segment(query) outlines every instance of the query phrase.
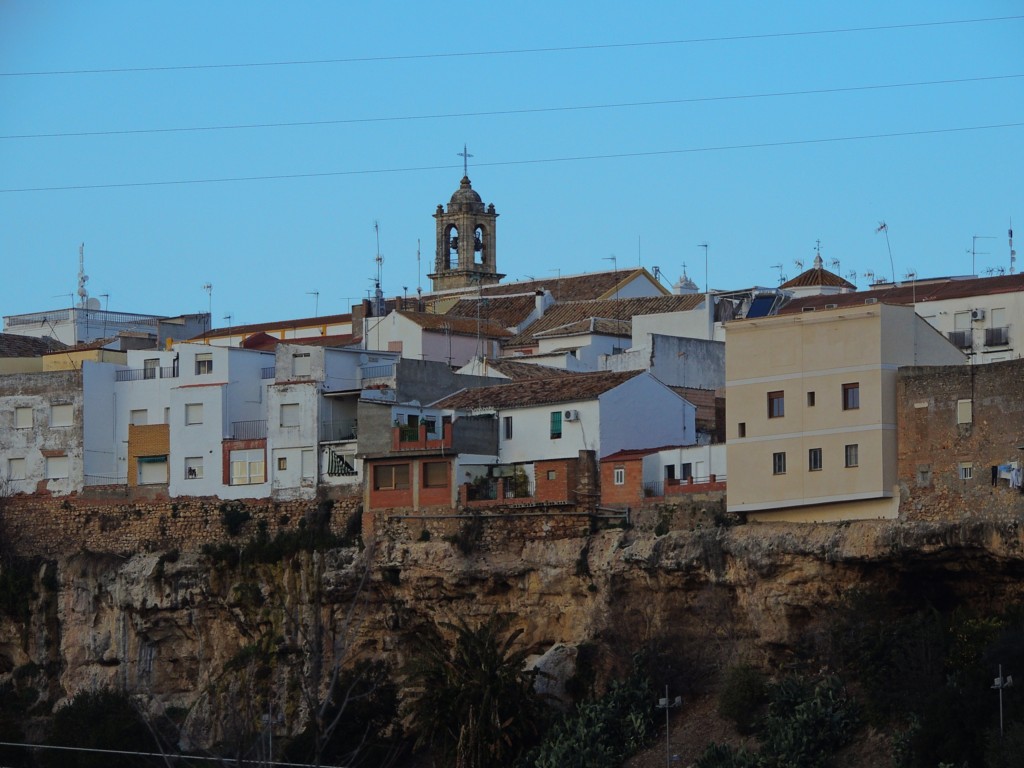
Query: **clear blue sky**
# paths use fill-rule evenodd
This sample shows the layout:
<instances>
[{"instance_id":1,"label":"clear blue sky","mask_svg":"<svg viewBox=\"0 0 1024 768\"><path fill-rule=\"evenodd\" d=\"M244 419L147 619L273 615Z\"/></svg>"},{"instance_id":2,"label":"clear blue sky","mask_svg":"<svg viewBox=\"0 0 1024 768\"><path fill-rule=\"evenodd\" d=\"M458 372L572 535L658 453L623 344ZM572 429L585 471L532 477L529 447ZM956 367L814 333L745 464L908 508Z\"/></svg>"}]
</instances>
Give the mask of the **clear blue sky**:
<instances>
[{"instance_id":1,"label":"clear blue sky","mask_svg":"<svg viewBox=\"0 0 1024 768\"><path fill-rule=\"evenodd\" d=\"M434 211L459 185L465 141L474 188L498 210L498 264L509 280L611 268L658 265L674 281L683 265L702 288L705 282L703 241L709 245L711 288L773 285L811 264L818 239L827 265L838 259L840 273L892 275L880 220L887 221L896 277L971 273L972 235L980 235L976 271L1009 266L1007 231L1012 217L1024 247L1024 5L1014 2L563 3L51 2L6 0L0 6L0 315L64 307L77 287L78 245L84 241L89 290L112 310L171 314L206 310L210 282L215 325L343 312L372 286L378 220L386 295L427 288L434 255ZM331 63L209 67L315 60ZM203 179L286 178L199 183ZM1011 20L935 24L1011 16Z\"/></svg>"}]
</instances>

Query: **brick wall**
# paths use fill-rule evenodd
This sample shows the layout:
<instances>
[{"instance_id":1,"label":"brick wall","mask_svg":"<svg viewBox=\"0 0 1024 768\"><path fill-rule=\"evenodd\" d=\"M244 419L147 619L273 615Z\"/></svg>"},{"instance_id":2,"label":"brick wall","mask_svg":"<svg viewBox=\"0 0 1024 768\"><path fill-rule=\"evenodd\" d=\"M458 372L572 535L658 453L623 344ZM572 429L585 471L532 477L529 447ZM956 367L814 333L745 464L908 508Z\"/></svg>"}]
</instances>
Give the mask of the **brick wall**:
<instances>
[{"instance_id":1,"label":"brick wall","mask_svg":"<svg viewBox=\"0 0 1024 768\"><path fill-rule=\"evenodd\" d=\"M138 458L150 456L169 456L169 424L153 424L151 425L129 425L128 430L127 481L130 486L138 485Z\"/></svg>"},{"instance_id":2,"label":"brick wall","mask_svg":"<svg viewBox=\"0 0 1024 768\"><path fill-rule=\"evenodd\" d=\"M1024 513L1024 497L1004 480L992 484L991 467L1016 461L1024 463L1024 359L976 366L920 367L901 369L897 384L898 422L898 473L901 495L901 517L907 519L954 520L977 515L1016 517ZM960 400L971 400L972 417L970 423L958 424L957 407ZM970 479L961 479L960 465L970 465Z\"/></svg>"},{"instance_id":3,"label":"brick wall","mask_svg":"<svg viewBox=\"0 0 1024 768\"><path fill-rule=\"evenodd\" d=\"M142 551L164 551L172 549L196 549L203 545L235 541L240 544L253 537L260 521L265 521L271 538L279 531L296 529L301 519L316 509L317 502L305 500L282 502L260 499L223 502L217 498L182 497L171 499L134 500L110 498L16 496L0 500L0 541L18 554L58 557L83 551L108 552L126 555ZM361 494L358 489L353 493L340 496L335 500L330 523L331 530L339 535L344 532L351 516L360 506ZM224 504L248 511L252 517L235 539L229 537L222 521L222 508Z\"/></svg>"},{"instance_id":4,"label":"brick wall","mask_svg":"<svg viewBox=\"0 0 1024 768\"><path fill-rule=\"evenodd\" d=\"M627 506L640 504L643 498L643 456L619 461L601 461L601 505ZM624 470L625 476L625 482L620 485L615 485L614 478L616 468Z\"/></svg>"}]
</instances>

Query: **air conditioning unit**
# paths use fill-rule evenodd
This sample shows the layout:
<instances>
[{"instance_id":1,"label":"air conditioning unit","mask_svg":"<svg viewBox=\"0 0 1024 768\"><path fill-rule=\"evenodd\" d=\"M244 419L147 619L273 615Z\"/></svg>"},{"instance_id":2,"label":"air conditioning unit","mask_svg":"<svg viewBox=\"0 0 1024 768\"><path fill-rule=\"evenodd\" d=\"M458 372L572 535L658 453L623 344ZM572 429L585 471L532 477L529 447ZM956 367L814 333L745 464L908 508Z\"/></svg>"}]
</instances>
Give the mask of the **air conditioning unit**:
<instances>
[{"instance_id":1,"label":"air conditioning unit","mask_svg":"<svg viewBox=\"0 0 1024 768\"><path fill-rule=\"evenodd\" d=\"M574 409L564 410L563 418L565 422L574 422L579 420L579 411Z\"/></svg>"},{"instance_id":2,"label":"air conditioning unit","mask_svg":"<svg viewBox=\"0 0 1024 768\"><path fill-rule=\"evenodd\" d=\"M972 321L981 321L985 319L985 309L980 308L976 308L971 310L971 317Z\"/></svg>"}]
</instances>

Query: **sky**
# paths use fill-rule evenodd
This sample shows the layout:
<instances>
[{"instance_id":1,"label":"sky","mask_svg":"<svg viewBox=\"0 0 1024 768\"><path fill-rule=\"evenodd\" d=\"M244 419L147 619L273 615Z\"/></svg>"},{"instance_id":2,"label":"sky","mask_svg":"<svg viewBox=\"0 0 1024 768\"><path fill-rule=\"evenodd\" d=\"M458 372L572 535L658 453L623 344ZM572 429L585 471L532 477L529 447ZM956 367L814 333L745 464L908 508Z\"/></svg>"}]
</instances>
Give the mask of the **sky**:
<instances>
[{"instance_id":1,"label":"sky","mask_svg":"<svg viewBox=\"0 0 1024 768\"><path fill-rule=\"evenodd\" d=\"M772 286L810 266L819 247L826 267L865 288L874 279L979 274L1011 269L1008 229L1016 221L1024 242L1024 13L1020 0L963 2L674 2L360 3L0 1L0 316L54 309L78 302L79 245L83 242L88 293L109 310L172 315L210 310L216 326L341 313L372 291L380 252L383 292L389 297L429 290L435 245L434 212L460 185L465 144L472 187L498 211L496 260L506 282L630 266L659 267L668 286L685 270L703 290Z\"/></svg>"}]
</instances>

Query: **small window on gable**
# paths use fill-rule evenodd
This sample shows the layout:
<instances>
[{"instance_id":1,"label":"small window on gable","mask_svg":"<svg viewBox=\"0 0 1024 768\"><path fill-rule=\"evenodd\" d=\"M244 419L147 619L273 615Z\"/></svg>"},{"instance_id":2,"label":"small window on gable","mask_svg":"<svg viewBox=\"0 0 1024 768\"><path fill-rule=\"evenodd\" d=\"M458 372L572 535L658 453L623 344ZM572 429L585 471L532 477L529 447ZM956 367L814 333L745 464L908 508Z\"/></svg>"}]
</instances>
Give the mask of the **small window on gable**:
<instances>
[{"instance_id":1,"label":"small window on gable","mask_svg":"<svg viewBox=\"0 0 1024 768\"><path fill-rule=\"evenodd\" d=\"M300 403L286 403L280 405L280 427L298 427L300 422L301 407Z\"/></svg>"},{"instance_id":2,"label":"small window on gable","mask_svg":"<svg viewBox=\"0 0 1024 768\"><path fill-rule=\"evenodd\" d=\"M973 401L970 399L959 399L957 402L957 424L971 424L973 421Z\"/></svg>"},{"instance_id":3,"label":"small window on gable","mask_svg":"<svg viewBox=\"0 0 1024 768\"><path fill-rule=\"evenodd\" d=\"M773 475L779 475L786 474L786 452L775 452L773 455Z\"/></svg>"},{"instance_id":4,"label":"small window on gable","mask_svg":"<svg viewBox=\"0 0 1024 768\"><path fill-rule=\"evenodd\" d=\"M57 404L51 406L50 419L50 424L51 428L69 427L73 424L73 404Z\"/></svg>"},{"instance_id":5,"label":"small window on gable","mask_svg":"<svg viewBox=\"0 0 1024 768\"><path fill-rule=\"evenodd\" d=\"M203 403L191 403L185 405L185 425L197 425L203 423Z\"/></svg>"},{"instance_id":6,"label":"small window on gable","mask_svg":"<svg viewBox=\"0 0 1024 768\"><path fill-rule=\"evenodd\" d=\"M550 413L550 439L558 439L562 437L562 411L554 411Z\"/></svg>"},{"instance_id":7,"label":"small window on gable","mask_svg":"<svg viewBox=\"0 0 1024 768\"><path fill-rule=\"evenodd\" d=\"M213 373L213 353L197 353L195 356L195 375L201 375Z\"/></svg>"},{"instance_id":8,"label":"small window on gable","mask_svg":"<svg viewBox=\"0 0 1024 768\"><path fill-rule=\"evenodd\" d=\"M16 407L14 410L14 425L16 429L28 429L32 427L33 421L33 413L31 407Z\"/></svg>"},{"instance_id":9,"label":"small window on gable","mask_svg":"<svg viewBox=\"0 0 1024 768\"><path fill-rule=\"evenodd\" d=\"M860 404L859 399L859 382L842 384L842 396L843 410L850 410L859 409Z\"/></svg>"},{"instance_id":10,"label":"small window on gable","mask_svg":"<svg viewBox=\"0 0 1024 768\"><path fill-rule=\"evenodd\" d=\"M625 485L625 467L614 467L614 485Z\"/></svg>"},{"instance_id":11,"label":"small window on gable","mask_svg":"<svg viewBox=\"0 0 1024 768\"><path fill-rule=\"evenodd\" d=\"M293 376L299 376L306 377L311 375L311 360L310 353L306 352L304 353L297 353L293 355Z\"/></svg>"}]
</instances>

